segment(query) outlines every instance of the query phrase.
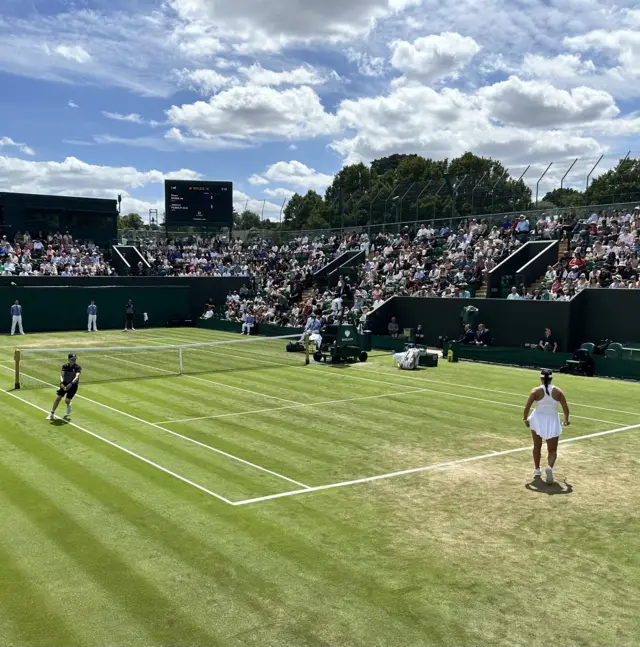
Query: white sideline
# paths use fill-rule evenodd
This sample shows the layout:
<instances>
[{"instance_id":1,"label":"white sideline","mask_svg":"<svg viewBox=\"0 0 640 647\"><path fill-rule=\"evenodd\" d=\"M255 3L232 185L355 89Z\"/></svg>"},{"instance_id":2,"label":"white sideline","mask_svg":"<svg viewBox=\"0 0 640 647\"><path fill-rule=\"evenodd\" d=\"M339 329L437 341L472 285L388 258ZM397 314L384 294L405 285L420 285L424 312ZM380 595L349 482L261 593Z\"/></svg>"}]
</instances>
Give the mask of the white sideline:
<instances>
[{"instance_id":1,"label":"white sideline","mask_svg":"<svg viewBox=\"0 0 640 647\"><path fill-rule=\"evenodd\" d=\"M68 420L64 420L67 424L129 455L181 481L229 505L233 505L233 502L218 494L150 460L81 426ZM2 390L3 393L24 403L44 413L49 413L47 410L7 390Z\"/></svg>"},{"instance_id":2,"label":"white sideline","mask_svg":"<svg viewBox=\"0 0 640 647\"><path fill-rule=\"evenodd\" d=\"M529 446L493 452L467 458L449 461L437 464L369 477L314 487L302 490L297 490L233 502L232 506L239 506L319 491L327 490L392 478L396 477L447 468L491 458L529 451L533 448ZM640 424L636 424L611 430L560 440L559 443L568 443L608 435L639 428Z\"/></svg>"},{"instance_id":3,"label":"white sideline","mask_svg":"<svg viewBox=\"0 0 640 647\"><path fill-rule=\"evenodd\" d=\"M446 386L452 386L500 394L509 395L516 397L527 397L521 394L483 387L474 386L472 385L447 382L419 377L418 381L436 384L442 384ZM604 407L583 403L575 402L571 399L571 405L624 414L634 416L640 415L640 412L634 412ZM382 376L388 376L388 373L373 370L369 370L369 364L365 364L361 366L367 369L366 373L371 373ZM394 384L397 386L409 386L404 384ZM514 367L505 367L508 368L516 368Z\"/></svg>"},{"instance_id":4,"label":"white sideline","mask_svg":"<svg viewBox=\"0 0 640 647\"><path fill-rule=\"evenodd\" d=\"M524 405L509 403L470 396L438 390L426 388L421 388L420 391L439 394L458 398L499 405L524 409ZM381 384L389 386L408 386L410 385L383 381L349 374L342 374L339 369L334 369L337 374L345 378L370 382L377 384ZM592 418L571 414L572 418L608 424L618 425L623 424L617 422ZM464 388L467 385L459 385Z\"/></svg>"},{"instance_id":5,"label":"white sideline","mask_svg":"<svg viewBox=\"0 0 640 647\"><path fill-rule=\"evenodd\" d=\"M305 484L268 469L226 452L169 429L126 412L115 408L82 395L77 395L77 397L91 403L155 428L211 451L276 477L295 484L305 488L310 487ZM29 377L43 384L56 388L55 385L31 376ZM11 370L4 366L0 367Z\"/></svg>"}]
</instances>

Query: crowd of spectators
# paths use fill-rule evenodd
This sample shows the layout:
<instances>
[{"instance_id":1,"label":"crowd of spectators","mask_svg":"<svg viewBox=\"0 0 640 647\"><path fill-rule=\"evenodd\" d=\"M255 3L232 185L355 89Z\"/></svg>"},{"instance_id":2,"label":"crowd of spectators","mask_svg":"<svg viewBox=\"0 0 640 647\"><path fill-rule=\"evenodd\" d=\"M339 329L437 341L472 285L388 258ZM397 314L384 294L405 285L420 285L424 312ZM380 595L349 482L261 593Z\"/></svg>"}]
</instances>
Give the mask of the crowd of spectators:
<instances>
[{"instance_id":1,"label":"crowd of spectators","mask_svg":"<svg viewBox=\"0 0 640 647\"><path fill-rule=\"evenodd\" d=\"M557 237L570 242L570 248L565 251L556 264L549 266L539 287L527 289L512 288L507 299L523 299L568 301L586 288L640 289L640 265L638 257L640 250L640 205L631 210L594 213L582 219L548 218L541 216L536 225L535 232L539 237L551 239Z\"/></svg>"},{"instance_id":2,"label":"crowd of spectators","mask_svg":"<svg viewBox=\"0 0 640 647\"><path fill-rule=\"evenodd\" d=\"M0 276L60 276L64 277L87 276L110 276L115 273L101 250L91 242L82 242L73 238L68 231L63 234L59 232L44 234L40 232L33 236L26 230L23 234L19 231L11 242L5 234L0 240Z\"/></svg>"}]
</instances>

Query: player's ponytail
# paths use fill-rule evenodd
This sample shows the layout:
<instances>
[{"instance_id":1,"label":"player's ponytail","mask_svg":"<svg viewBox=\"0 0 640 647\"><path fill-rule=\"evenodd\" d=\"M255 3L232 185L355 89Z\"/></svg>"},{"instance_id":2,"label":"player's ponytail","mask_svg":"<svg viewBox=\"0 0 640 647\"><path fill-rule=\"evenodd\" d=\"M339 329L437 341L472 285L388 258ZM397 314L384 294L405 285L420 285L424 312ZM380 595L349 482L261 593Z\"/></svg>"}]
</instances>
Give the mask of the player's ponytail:
<instances>
[{"instance_id":1,"label":"player's ponytail","mask_svg":"<svg viewBox=\"0 0 640 647\"><path fill-rule=\"evenodd\" d=\"M541 372L541 376L546 394L549 395L549 386L552 380L552 371L548 369L543 369Z\"/></svg>"}]
</instances>

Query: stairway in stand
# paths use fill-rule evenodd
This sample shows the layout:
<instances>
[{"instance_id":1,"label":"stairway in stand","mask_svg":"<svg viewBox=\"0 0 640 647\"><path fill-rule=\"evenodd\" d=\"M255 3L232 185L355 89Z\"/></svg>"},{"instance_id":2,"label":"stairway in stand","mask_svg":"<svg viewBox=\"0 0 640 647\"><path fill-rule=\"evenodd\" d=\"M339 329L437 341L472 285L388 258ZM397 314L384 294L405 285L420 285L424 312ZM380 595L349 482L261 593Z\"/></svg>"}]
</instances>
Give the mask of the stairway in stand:
<instances>
[{"instance_id":1,"label":"stairway in stand","mask_svg":"<svg viewBox=\"0 0 640 647\"><path fill-rule=\"evenodd\" d=\"M484 283L476 290L474 299L475 298L486 298L487 296L487 287L486 283Z\"/></svg>"},{"instance_id":2,"label":"stairway in stand","mask_svg":"<svg viewBox=\"0 0 640 647\"><path fill-rule=\"evenodd\" d=\"M560 240L558 248L558 260L559 262L565 252L570 251L570 240L569 239L565 240ZM539 277L537 281L529 287L533 290L539 289L545 282L544 274Z\"/></svg>"}]
</instances>

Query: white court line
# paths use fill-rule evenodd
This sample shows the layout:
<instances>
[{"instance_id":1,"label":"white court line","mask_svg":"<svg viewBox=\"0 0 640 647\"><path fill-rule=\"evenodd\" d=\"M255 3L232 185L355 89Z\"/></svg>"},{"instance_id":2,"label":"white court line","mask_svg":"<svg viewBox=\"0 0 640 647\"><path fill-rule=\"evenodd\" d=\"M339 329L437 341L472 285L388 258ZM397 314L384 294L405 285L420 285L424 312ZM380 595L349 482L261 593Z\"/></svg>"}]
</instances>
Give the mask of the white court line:
<instances>
[{"instance_id":1,"label":"white court line","mask_svg":"<svg viewBox=\"0 0 640 647\"><path fill-rule=\"evenodd\" d=\"M309 407L353 402L363 400L368 400L388 397L405 395L424 392L424 389L416 389L414 390L368 396L363 396L354 398L319 402L313 403L305 403L281 407L277 407L255 410L205 416L193 418L160 421L156 424L164 424L196 421L231 417L292 409L296 408Z\"/></svg>"},{"instance_id":2,"label":"white court line","mask_svg":"<svg viewBox=\"0 0 640 647\"><path fill-rule=\"evenodd\" d=\"M422 388L421 391L449 396L464 399L486 403L518 408L524 410L524 405L509 403L470 396L438 390ZM348 374L342 374L339 369L333 369L342 377L350 379L365 381L377 384L383 384L389 386L408 386L410 385L389 382ZM607 424L619 425L623 423L598 419L571 414L572 418L580 419L595 422L599 422ZM459 385L463 387L467 385Z\"/></svg>"},{"instance_id":3,"label":"white court line","mask_svg":"<svg viewBox=\"0 0 640 647\"><path fill-rule=\"evenodd\" d=\"M141 461L213 497L232 506L233 502L182 476L140 455L81 426L68 420L64 420L67 424ZM49 413L47 410L6 390L2 390L3 393L24 403L44 413Z\"/></svg>"},{"instance_id":4,"label":"white court line","mask_svg":"<svg viewBox=\"0 0 640 647\"><path fill-rule=\"evenodd\" d=\"M467 458L449 461L437 464L369 477L314 487L307 489L287 492L233 502L232 506L239 506L314 492L345 487L408 475L452 467L491 458L528 451L532 451L531 445L528 446L484 454ZM639 428L640 424L636 424L611 430L560 440L559 443L568 443L608 435Z\"/></svg>"},{"instance_id":5,"label":"white court line","mask_svg":"<svg viewBox=\"0 0 640 647\"><path fill-rule=\"evenodd\" d=\"M413 393L432 393L462 399L466 399L485 403L514 408L524 409L524 406L516 404L497 401L438 390L427 388L418 388L410 391L360 397L351 399L328 401L313 403L302 403L291 406L283 407L277 407L233 413L163 421L157 424L177 423L228 417L263 413L282 410L325 405L353 402L360 400L376 399L385 397L405 395ZM350 375L342 375L342 377L382 384L394 386L409 386L407 385L396 384ZM572 414L572 418L607 424L618 425L623 423L611 421L585 417Z\"/></svg>"},{"instance_id":6,"label":"white court line","mask_svg":"<svg viewBox=\"0 0 640 647\"><path fill-rule=\"evenodd\" d=\"M164 432L192 443L210 451L214 452L258 470L262 471L276 477L306 488L310 487L305 484L263 467L199 441L161 426L159 424L148 421L100 402L78 394L76 397L84 400L139 422L156 428ZM47 382L30 376L31 378L43 384L56 388L53 384ZM8 368L3 366L1 368Z\"/></svg>"},{"instance_id":7,"label":"white court line","mask_svg":"<svg viewBox=\"0 0 640 647\"><path fill-rule=\"evenodd\" d=\"M483 387L474 386L467 384L446 382L419 377L418 380L425 382L472 389L475 390L490 392L518 397L526 397L521 394ZM571 405L591 408L610 412L619 413L635 416L640 415L640 412L633 412L610 408L602 407L594 405L572 401ZM367 370L368 373L374 373L375 375L388 376L390 374L372 370ZM369 364L363 364L362 367L368 369ZM409 386L404 384L396 384L396 386ZM506 367L509 368L517 368L515 367Z\"/></svg>"}]
</instances>

